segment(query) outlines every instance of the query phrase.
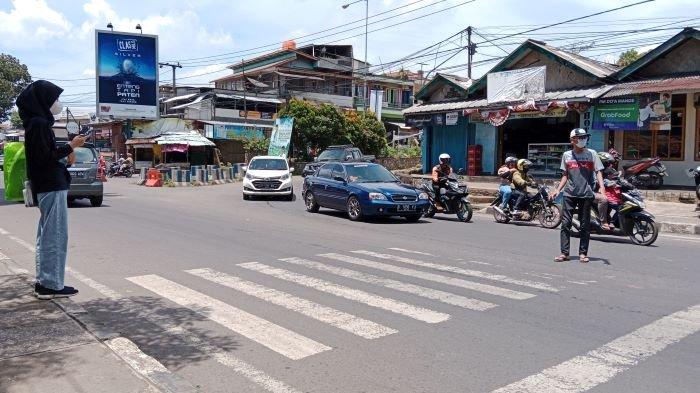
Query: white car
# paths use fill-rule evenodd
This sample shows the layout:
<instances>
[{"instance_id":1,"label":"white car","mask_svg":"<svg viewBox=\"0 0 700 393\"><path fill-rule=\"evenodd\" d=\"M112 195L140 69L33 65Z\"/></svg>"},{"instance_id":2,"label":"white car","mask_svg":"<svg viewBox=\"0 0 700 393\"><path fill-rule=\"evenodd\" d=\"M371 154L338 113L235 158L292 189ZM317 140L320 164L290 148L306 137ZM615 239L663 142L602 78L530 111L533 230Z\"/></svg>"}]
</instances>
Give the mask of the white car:
<instances>
[{"instance_id":1,"label":"white car","mask_svg":"<svg viewBox=\"0 0 700 393\"><path fill-rule=\"evenodd\" d=\"M285 158L274 156L255 156L249 163L247 167L243 167L245 174L243 181L243 199L247 200L255 196L283 196L288 200L293 200L293 187L291 174L294 168L290 168Z\"/></svg>"}]
</instances>

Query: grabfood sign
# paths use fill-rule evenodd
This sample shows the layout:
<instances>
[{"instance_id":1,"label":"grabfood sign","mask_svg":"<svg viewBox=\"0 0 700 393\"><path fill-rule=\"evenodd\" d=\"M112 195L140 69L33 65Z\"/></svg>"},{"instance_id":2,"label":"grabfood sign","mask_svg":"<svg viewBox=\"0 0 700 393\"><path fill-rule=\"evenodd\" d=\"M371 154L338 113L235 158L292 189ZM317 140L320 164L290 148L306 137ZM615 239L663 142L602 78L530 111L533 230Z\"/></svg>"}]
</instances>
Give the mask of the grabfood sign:
<instances>
[{"instance_id":1,"label":"grabfood sign","mask_svg":"<svg viewBox=\"0 0 700 393\"><path fill-rule=\"evenodd\" d=\"M602 130L634 130L638 129L639 108L637 97L621 97L617 98L600 99L595 108L593 123L593 129Z\"/></svg>"},{"instance_id":2,"label":"grabfood sign","mask_svg":"<svg viewBox=\"0 0 700 393\"><path fill-rule=\"evenodd\" d=\"M106 31L96 31L96 70L97 92L97 114L101 117L110 117L120 119L157 119L159 114L158 103L158 49L157 36Z\"/></svg>"}]
</instances>

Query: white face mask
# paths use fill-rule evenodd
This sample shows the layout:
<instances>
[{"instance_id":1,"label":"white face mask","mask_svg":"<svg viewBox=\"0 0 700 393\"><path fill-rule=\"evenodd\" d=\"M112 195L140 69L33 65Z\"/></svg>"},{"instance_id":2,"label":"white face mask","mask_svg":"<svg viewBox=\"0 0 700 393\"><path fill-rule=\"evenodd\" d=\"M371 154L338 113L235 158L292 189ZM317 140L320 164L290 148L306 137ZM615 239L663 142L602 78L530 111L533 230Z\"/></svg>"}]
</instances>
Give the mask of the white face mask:
<instances>
[{"instance_id":1,"label":"white face mask","mask_svg":"<svg viewBox=\"0 0 700 393\"><path fill-rule=\"evenodd\" d=\"M587 144L587 139L580 139L576 142L576 146L579 148L585 148Z\"/></svg>"},{"instance_id":2,"label":"white face mask","mask_svg":"<svg viewBox=\"0 0 700 393\"><path fill-rule=\"evenodd\" d=\"M62 112L63 106L61 102L57 99L52 105L50 108L51 113L54 115L58 115Z\"/></svg>"}]
</instances>

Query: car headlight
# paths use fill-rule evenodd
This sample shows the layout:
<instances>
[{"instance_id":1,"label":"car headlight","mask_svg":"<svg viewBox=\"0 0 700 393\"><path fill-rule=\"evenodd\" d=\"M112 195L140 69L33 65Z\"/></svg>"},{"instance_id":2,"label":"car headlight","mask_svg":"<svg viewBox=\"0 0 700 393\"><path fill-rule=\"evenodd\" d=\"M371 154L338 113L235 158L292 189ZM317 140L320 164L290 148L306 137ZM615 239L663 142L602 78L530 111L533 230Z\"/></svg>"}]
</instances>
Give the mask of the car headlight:
<instances>
[{"instance_id":1,"label":"car headlight","mask_svg":"<svg viewBox=\"0 0 700 393\"><path fill-rule=\"evenodd\" d=\"M429 199L428 194L424 192L422 192L418 195L418 199L421 200L425 200Z\"/></svg>"},{"instance_id":2,"label":"car headlight","mask_svg":"<svg viewBox=\"0 0 700 393\"><path fill-rule=\"evenodd\" d=\"M251 175L253 174L247 173L246 172L245 178L251 180L255 179L258 177Z\"/></svg>"},{"instance_id":3,"label":"car headlight","mask_svg":"<svg viewBox=\"0 0 700 393\"><path fill-rule=\"evenodd\" d=\"M286 180L290 178L290 174L285 174L281 176L280 179L282 180Z\"/></svg>"},{"instance_id":4,"label":"car headlight","mask_svg":"<svg viewBox=\"0 0 700 393\"><path fill-rule=\"evenodd\" d=\"M387 200L387 198L384 194L380 193L373 192L369 193L369 199L372 200Z\"/></svg>"}]
</instances>

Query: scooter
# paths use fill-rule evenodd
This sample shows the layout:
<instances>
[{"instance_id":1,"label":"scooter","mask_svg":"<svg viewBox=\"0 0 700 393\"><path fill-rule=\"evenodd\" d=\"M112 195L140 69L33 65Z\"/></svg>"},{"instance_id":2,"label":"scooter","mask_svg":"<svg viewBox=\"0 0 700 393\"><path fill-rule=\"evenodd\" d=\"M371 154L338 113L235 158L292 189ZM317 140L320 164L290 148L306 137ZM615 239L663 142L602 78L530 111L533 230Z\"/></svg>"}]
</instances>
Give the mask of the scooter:
<instances>
[{"instance_id":1,"label":"scooter","mask_svg":"<svg viewBox=\"0 0 700 393\"><path fill-rule=\"evenodd\" d=\"M130 165L126 165L123 169L121 164L115 162L111 164L111 165L107 175L109 178L116 177L120 177L122 176L127 178L131 178L133 174L133 169Z\"/></svg>"},{"instance_id":2,"label":"scooter","mask_svg":"<svg viewBox=\"0 0 700 393\"><path fill-rule=\"evenodd\" d=\"M427 219L433 217L436 213L451 214L456 214L459 220L463 222L467 222L471 220L473 213L473 209L469 200L469 193L467 184L460 185L456 175L452 174L445 178L446 188L440 188L440 195L436 196L431 181L424 181L420 187L428 196L430 202L430 206L424 215ZM438 197L442 208L440 211L435 204Z\"/></svg>"},{"instance_id":3,"label":"scooter","mask_svg":"<svg viewBox=\"0 0 700 393\"><path fill-rule=\"evenodd\" d=\"M635 186L641 188L658 189L663 183L663 177L668 175L666 171L666 167L661 162L660 158L656 157L657 158L647 158L628 165L623 165L624 178Z\"/></svg>"},{"instance_id":4,"label":"scooter","mask_svg":"<svg viewBox=\"0 0 700 393\"><path fill-rule=\"evenodd\" d=\"M687 173L689 177L694 178L695 182L696 190L696 198L698 199L698 203L700 203L700 166L697 166L699 167L688 169Z\"/></svg>"},{"instance_id":5,"label":"scooter","mask_svg":"<svg viewBox=\"0 0 700 393\"><path fill-rule=\"evenodd\" d=\"M622 187L622 191L623 202L609 221L614 227L608 230L603 229L597 208L594 203L591 209L590 233L594 234L618 236L628 236L632 242L638 245L648 246L654 243L658 236L659 232L658 226L655 222L652 214L646 211L642 196L632 185L623 180L618 181ZM580 222L577 217L572 220L572 234L578 237L580 229Z\"/></svg>"},{"instance_id":6,"label":"scooter","mask_svg":"<svg viewBox=\"0 0 700 393\"><path fill-rule=\"evenodd\" d=\"M495 221L501 223L507 223L511 221L530 222L537 218L543 228L553 229L560 225L562 218L560 205L549 199L549 186L542 185L537 187L538 191L536 194L527 196L524 203L525 207L521 215L515 216L508 212L503 211L500 207L502 200L502 194L499 192L498 196L491 204ZM517 198L511 197L508 204L508 208L512 211Z\"/></svg>"}]
</instances>

